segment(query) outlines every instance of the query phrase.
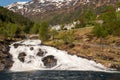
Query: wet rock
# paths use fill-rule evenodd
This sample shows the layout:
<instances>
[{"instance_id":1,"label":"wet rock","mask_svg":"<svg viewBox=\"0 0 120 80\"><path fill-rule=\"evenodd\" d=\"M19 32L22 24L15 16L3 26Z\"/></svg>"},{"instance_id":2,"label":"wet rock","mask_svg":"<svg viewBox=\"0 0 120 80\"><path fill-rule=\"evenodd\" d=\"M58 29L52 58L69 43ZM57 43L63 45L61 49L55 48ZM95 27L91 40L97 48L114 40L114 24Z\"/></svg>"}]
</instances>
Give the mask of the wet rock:
<instances>
[{"instance_id":1,"label":"wet rock","mask_svg":"<svg viewBox=\"0 0 120 80\"><path fill-rule=\"evenodd\" d=\"M14 62L15 61L10 60L6 60L5 69L5 70L9 70L12 66Z\"/></svg>"},{"instance_id":2,"label":"wet rock","mask_svg":"<svg viewBox=\"0 0 120 80\"><path fill-rule=\"evenodd\" d=\"M6 53L2 52L4 53L0 52L0 62L1 66L0 64L0 70L6 70L10 69L12 67L13 63L12 59L12 55L11 55L8 53L4 54ZM3 68L4 66L4 69Z\"/></svg>"},{"instance_id":3,"label":"wet rock","mask_svg":"<svg viewBox=\"0 0 120 80\"><path fill-rule=\"evenodd\" d=\"M18 59L22 62L26 61L25 60L25 56L26 56L25 52L23 52L19 54Z\"/></svg>"},{"instance_id":4,"label":"wet rock","mask_svg":"<svg viewBox=\"0 0 120 80\"><path fill-rule=\"evenodd\" d=\"M113 64L109 65L110 68L114 68L115 69L120 70L120 65L118 64Z\"/></svg>"},{"instance_id":5,"label":"wet rock","mask_svg":"<svg viewBox=\"0 0 120 80\"><path fill-rule=\"evenodd\" d=\"M33 61L29 61L26 63L31 63Z\"/></svg>"},{"instance_id":6,"label":"wet rock","mask_svg":"<svg viewBox=\"0 0 120 80\"><path fill-rule=\"evenodd\" d=\"M35 49L32 47L30 47L31 52L33 50Z\"/></svg>"},{"instance_id":7,"label":"wet rock","mask_svg":"<svg viewBox=\"0 0 120 80\"><path fill-rule=\"evenodd\" d=\"M9 52L10 48L9 45L10 41L6 41L6 39L4 42L0 42L0 71L3 70L7 70L11 68L13 64L12 57L12 56Z\"/></svg>"},{"instance_id":8,"label":"wet rock","mask_svg":"<svg viewBox=\"0 0 120 80\"><path fill-rule=\"evenodd\" d=\"M4 64L0 63L0 71L4 70Z\"/></svg>"},{"instance_id":9,"label":"wet rock","mask_svg":"<svg viewBox=\"0 0 120 80\"><path fill-rule=\"evenodd\" d=\"M47 52L43 51L40 49L39 48L39 53L38 51L37 56L41 56L41 57L45 55Z\"/></svg>"},{"instance_id":10,"label":"wet rock","mask_svg":"<svg viewBox=\"0 0 120 80\"><path fill-rule=\"evenodd\" d=\"M17 48L19 45L20 44L13 44L14 48Z\"/></svg>"},{"instance_id":11,"label":"wet rock","mask_svg":"<svg viewBox=\"0 0 120 80\"><path fill-rule=\"evenodd\" d=\"M7 52L11 49L10 48L8 45L4 45L4 47L2 49L3 52Z\"/></svg>"},{"instance_id":12,"label":"wet rock","mask_svg":"<svg viewBox=\"0 0 120 80\"><path fill-rule=\"evenodd\" d=\"M43 58L42 60L44 64L45 67L46 65L46 68L51 68L57 65L57 59L53 58L55 57L51 55L48 56Z\"/></svg>"},{"instance_id":13,"label":"wet rock","mask_svg":"<svg viewBox=\"0 0 120 80\"><path fill-rule=\"evenodd\" d=\"M3 58L4 58L8 55L3 53L5 52L0 51L0 59Z\"/></svg>"}]
</instances>

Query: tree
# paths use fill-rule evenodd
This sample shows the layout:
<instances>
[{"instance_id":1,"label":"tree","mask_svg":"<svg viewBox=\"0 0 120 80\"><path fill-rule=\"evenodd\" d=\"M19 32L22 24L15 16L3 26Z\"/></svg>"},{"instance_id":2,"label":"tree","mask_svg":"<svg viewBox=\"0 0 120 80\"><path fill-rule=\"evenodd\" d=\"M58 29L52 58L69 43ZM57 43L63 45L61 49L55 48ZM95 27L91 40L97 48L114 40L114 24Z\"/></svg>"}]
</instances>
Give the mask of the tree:
<instances>
[{"instance_id":1,"label":"tree","mask_svg":"<svg viewBox=\"0 0 120 80\"><path fill-rule=\"evenodd\" d=\"M33 27L30 29L30 33L33 34L35 34L39 32L39 27L41 26L37 23L34 23Z\"/></svg>"},{"instance_id":2,"label":"tree","mask_svg":"<svg viewBox=\"0 0 120 80\"><path fill-rule=\"evenodd\" d=\"M52 36L52 40L54 40L56 34L57 36L58 32L58 31L54 29L53 28L50 32L51 36Z\"/></svg>"},{"instance_id":3,"label":"tree","mask_svg":"<svg viewBox=\"0 0 120 80\"><path fill-rule=\"evenodd\" d=\"M75 28L82 28L86 26L86 24L85 17L83 16L81 17L80 17L78 22L76 23Z\"/></svg>"},{"instance_id":4,"label":"tree","mask_svg":"<svg viewBox=\"0 0 120 80\"><path fill-rule=\"evenodd\" d=\"M3 36L7 38L9 37L9 39L12 39L16 33L16 32L18 28L16 24L9 23L7 24L3 27L0 28L0 31Z\"/></svg>"},{"instance_id":5,"label":"tree","mask_svg":"<svg viewBox=\"0 0 120 80\"><path fill-rule=\"evenodd\" d=\"M105 29L106 28L101 25L103 24L96 24L94 28L93 27L93 31L94 35L98 37L99 39L100 37L101 50L103 50L102 42L104 38L108 36L109 34L107 30Z\"/></svg>"},{"instance_id":6,"label":"tree","mask_svg":"<svg viewBox=\"0 0 120 80\"><path fill-rule=\"evenodd\" d=\"M8 23L5 28L6 29L3 29L4 36L9 37L9 39L12 39L14 36L17 30L17 25L16 24Z\"/></svg>"},{"instance_id":7,"label":"tree","mask_svg":"<svg viewBox=\"0 0 120 80\"><path fill-rule=\"evenodd\" d=\"M64 30L65 25L63 23L60 27L61 30Z\"/></svg>"},{"instance_id":8,"label":"tree","mask_svg":"<svg viewBox=\"0 0 120 80\"><path fill-rule=\"evenodd\" d=\"M119 24L120 20L117 14L116 9L112 6L106 6L104 11L101 13L100 18L102 21L103 19L103 24L102 25L104 28L108 33L108 34L112 35L116 33L118 33L116 35L120 34L118 32L119 29L120 31L119 27L120 29L119 25L120 26Z\"/></svg>"},{"instance_id":9,"label":"tree","mask_svg":"<svg viewBox=\"0 0 120 80\"><path fill-rule=\"evenodd\" d=\"M96 17L95 11L91 9L89 9L84 12L85 19L87 24L92 24L93 20L94 21Z\"/></svg>"},{"instance_id":10,"label":"tree","mask_svg":"<svg viewBox=\"0 0 120 80\"><path fill-rule=\"evenodd\" d=\"M104 11L101 13L100 18L101 19L105 22L103 23L109 23L117 19L116 13L116 9L112 6L106 6Z\"/></svg>"},{"instance_id":11,"label":"tree","mask_svg":"<svg viewBox=\"0 0 120 80\"><path fill-rule=\"evenodd\" d=\"M49 26L46 22L42 22L39 29L39 38L43 41L44 41L48 40L49 36Z\"/></svg>"},{"instance_id":12,"label":"tree","mask_svg":"<svg viewBox=\"0 0 120 80\"><path fill-rule=\"evenodd\" d=\"M63 40L65 44L71 44L69 45L73 44L74 38L74 30L68 30L70 31L66 31L62 37L62 41Z\"/></svg>"}]
</instances>

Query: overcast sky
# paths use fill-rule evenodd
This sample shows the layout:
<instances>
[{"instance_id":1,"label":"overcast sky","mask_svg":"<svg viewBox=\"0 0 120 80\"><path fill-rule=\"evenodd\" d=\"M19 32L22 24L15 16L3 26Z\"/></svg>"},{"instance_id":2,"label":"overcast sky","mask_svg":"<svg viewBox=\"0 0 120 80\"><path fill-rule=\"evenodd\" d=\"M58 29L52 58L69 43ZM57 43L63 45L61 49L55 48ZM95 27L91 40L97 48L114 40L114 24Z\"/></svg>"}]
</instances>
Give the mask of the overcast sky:
<instances>
[{"instance_id":1,"label":"overcast sky","mask_svg":"<svg viewBox=\"0 0 120 80\"><path fill-rule=\"evenodd\" d=\"M18 2L23 1L32 1L30 0L0 0L0 6L5 6L15 2L17 2L20 1Z\"/></svg>"}]
</instances>

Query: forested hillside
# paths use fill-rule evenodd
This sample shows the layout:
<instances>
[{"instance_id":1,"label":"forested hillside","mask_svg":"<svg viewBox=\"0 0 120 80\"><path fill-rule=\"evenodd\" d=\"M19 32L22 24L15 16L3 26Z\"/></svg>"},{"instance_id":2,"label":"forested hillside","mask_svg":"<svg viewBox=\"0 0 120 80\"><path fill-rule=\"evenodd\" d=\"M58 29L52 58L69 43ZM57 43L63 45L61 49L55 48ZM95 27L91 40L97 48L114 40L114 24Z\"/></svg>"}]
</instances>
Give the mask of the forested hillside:
<instances>
[{"instance_id":1,"label":"forested hillside","mask_svg":"<svg viewBox=\"0 0 120 80\"><path fill-rule=\"evenodd\" d=\"M0 36L2 37L3 36L9 38L7 37L11 38L16 35L19 35L24 33L28 33L30 29L33 25L33 22L29 20L29 19L24 17L21 15L20 15L8 10L8 9L1 7L0 8Z\"/></svg>"}]
</instances>

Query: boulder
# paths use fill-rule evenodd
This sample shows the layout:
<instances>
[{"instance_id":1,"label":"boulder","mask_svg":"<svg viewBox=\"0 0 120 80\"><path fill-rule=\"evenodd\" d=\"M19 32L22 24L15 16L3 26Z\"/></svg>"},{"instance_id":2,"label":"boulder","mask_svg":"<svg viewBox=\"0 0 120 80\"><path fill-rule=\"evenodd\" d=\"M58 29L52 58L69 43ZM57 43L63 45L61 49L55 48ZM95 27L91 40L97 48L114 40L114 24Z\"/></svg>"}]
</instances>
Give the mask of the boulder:
<instances>
[{"instance_id":1,"label":"boulder","mask_svg":"<svg viewBox=\"0 0 120 80\"><path fill-rule=\"evenodd\" d=\"M35 49L32 47L30 47L31 52L33 50Z\"/></svg>"},{"instance_id":2,"label":"boulder","mask_svg":"<svg viewBox=\"0 0 120 80\"><path fill-rule=\"evenodd\" d=\"M39 50L37 54L37 56L41 56L41 57L45 55L47 52L43 51L40 49Z\"/></svg>"},{"instance_id":3,"label":"boulder","mask_svg":"<svg viewBox=\"0 0 120 80\"><path fill-rule=\"evenodd\" d=\"M25 60L26 53L24 52L23 52L19 54L18 59L22 62L26 61Z\"/></svg>"},{"instance_id":4,"label":"boulder","mask_svg":"<svg viewBox=\"0 0 120 80\"><path fill-rule=\"evenodd\" d=\"M42 59L42 60L44 64L45 67L46 65L46 68L51 68L57 65L57 59L54 59L56 58L52 55L50 55L45 57Z\"/></svg>"}]
</instances>

